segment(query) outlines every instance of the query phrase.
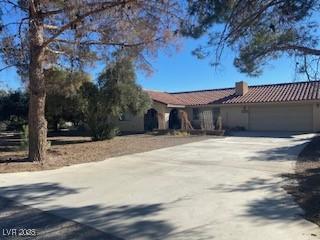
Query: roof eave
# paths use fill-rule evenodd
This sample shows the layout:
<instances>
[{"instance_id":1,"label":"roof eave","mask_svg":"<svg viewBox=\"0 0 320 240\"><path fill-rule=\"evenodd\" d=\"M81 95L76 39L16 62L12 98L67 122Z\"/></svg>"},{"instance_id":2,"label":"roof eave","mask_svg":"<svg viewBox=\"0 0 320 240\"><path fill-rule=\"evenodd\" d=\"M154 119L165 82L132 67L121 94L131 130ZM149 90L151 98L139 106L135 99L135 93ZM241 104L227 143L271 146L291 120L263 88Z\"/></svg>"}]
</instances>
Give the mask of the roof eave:
<instances>
[{"instance_id":1,"label":"roof eave","mask_svg":"<svg viewBox=\"0 0 320 240\"><path fill-rule=\"evenodd\" d=\"M184 108L187 106L183 105L171 104L167 104L167 107L172 108Z\"/></svg>"}]
</instances>

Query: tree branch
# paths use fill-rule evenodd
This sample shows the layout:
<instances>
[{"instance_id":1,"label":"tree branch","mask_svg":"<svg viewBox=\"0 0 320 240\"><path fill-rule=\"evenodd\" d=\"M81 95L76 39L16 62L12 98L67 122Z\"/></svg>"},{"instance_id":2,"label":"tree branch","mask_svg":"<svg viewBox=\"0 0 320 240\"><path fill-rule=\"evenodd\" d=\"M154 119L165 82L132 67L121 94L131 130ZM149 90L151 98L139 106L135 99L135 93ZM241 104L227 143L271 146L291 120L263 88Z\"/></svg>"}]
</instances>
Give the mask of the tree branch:
<instances>
[{"instance_id":1,"label":"tree branch","mask_svg":"<svg viewBox=\"0 0 320 240\"><path fill-rule=\"evenodd\" d=\"M66 52L52 49L48 47L46 47L46 50L52 53L57 54L66 54Z\"/></svg>"},{"instance_id":2,"label":"tree branch","mask_svg":"<svg viewBox=\"0 0 320 240\"><path fill-rule=\"evenodd\" d=\"M271 7L276 5L279 4L285 0L272 0L263 6L257 11L252 14L253 15L248 16L235 27L232 31L228 33L224 40L226 41L228 39L232 36L237 32L249 24L250 24L256 20L262 14L268 9ZM237 14L235 14L236 19L237 18ZM232 20L231 18L230 20Z\"/></svg>"},{"instance_id":3,"label":"tree branch","mask_svg":"<svg viewBox=\"0 0 320 240\"><path fill-rule=\"evenodd\" d=\"M42 45L45 47L64 32L72 26L80 22L87 17L97 13L102 12L110 8L111 8L132 2L134 0L128 0L126 1L116 1L112 3L114 4L110 4L110 2L105 3L100 5L100 7L98 7L79 16L78 16L73 20L63 26L50 38Z\"/></svg>"},{"instance_id":4,"label":"tree branch","mask_svg":"<svg viewBox=\"0 0 320 240\"><path fill-rule=\"evenodd\" d=\"M41 16L44 17L45 17L58 14L63 12L65 9L56 9L58 10L53 10L45 12L41 12Z\"/></svg>"},{"instance_id":5,"label":"tree branch","mask_svg":"<svg viewBox=\"0 0 320 240\"><path fill-rule=\"evenodd\" d=\"M30 10L31 15L30 13L30 15L34 17L35 15L36 17L37 11L35 5L34 0L30 0L29 6Z\"/></svg>"},{"instance_id":6,"label":"tree branch","mask_svg":"<svg viewBox=\"0 0 320 240\"><path fill-rule=\"evenodd\" d=\"M273 47L272 50L277 51L282 51L291 50L300 52L304 54L309 55L320 56L320 50L318 49L311 48L304 46L295 45L285 44L287 45L277 46Z\"/></svg>"},{"instance_id":7,"label":"tree branch","mask_svg":"<svg viewBox=\"0 0 320 240\"><path fill-rule=\"evenodd\" d=\"M9 4L16 8L18 8L23 11L26 12L29 10L26 8L24 8L22 7L10 0L2 0L0 3Z\"/></svg>"},{"instance_id":8,"label":"tree branch","mask_svg":"<svg viewBox=\"0 0 320 240\"><path fill-rule=\"evenodd\" d=\"M44 24L44 28L51 30L58 30L59 28L59 27L54 25Z\"/></svg>"},{"instance_id":9,"label":"tree branch","mask_svg":"<svg viewBox=\"0 0 320 240\"><path fill-rule=\"evenodd\" d=\"M12 67L16 67L16 65L8 65L2 68L0 68L0 72Z\"/></svg>"},{"instance_id":10,"label":"tree branch","mask_svg":"<svg viewBox=\"0 0 320 240\"><path fill-rule=\"evenodd\" d=\"M53 42L57 42L69 44L90 45L105 45L114 46L131 47L140 46L146 44L158 41L162 40L161 39L160 37L149 41L147 41L135 43L115 42L111 42L95 41L82 41L84 42L71 41L63 39L54 39Z\"/></svg>"}]
</instances>

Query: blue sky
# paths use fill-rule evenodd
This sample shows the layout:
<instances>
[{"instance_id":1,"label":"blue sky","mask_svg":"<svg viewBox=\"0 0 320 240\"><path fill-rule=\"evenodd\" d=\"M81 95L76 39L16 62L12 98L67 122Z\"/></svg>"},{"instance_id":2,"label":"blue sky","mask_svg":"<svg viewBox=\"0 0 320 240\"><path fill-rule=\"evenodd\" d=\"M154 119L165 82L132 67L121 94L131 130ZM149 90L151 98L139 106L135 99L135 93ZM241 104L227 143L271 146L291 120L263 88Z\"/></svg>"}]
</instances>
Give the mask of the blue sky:
<instances>
[{"instance_id":1,"label":"blue sky","mask_svg":"<svg viewBox=\"0 0 320 240\"><path fill-rule=\"evenodd\" d=\"M142 74L138 74L139 83L145 88L149 89L165 91L183 91L205 89L218 88L233 87L236 81L247 81L251 85L288 82L305 80L304 76L295 76L294 72L295 62L293 58L283 57L278 60L270 62L270 64L264 68L263 74L259 77L253 78L239 72L233 65L233 61L235 53L228 49L225 50L224 55L221 60L221 66L216 69L210 66L209 63L210 59L200 60L191 54L191 52L199 43L199 41L188 39L184 41L183 50L171 56L167 56L164 54L159 54L159 57L154 61L152 63L155 70L154 74L148 78Z\"/></svg>"},{"instance_id":2,"label":"blue sky","mask_svg":"<svg viewBox=\"0 0 320 240\"><path fill-rule=\"evenodd\" d=\"M216 69L209 65L209 59L199 60L190 53L202 40L184 39L182 42L182 49L178 52L172 52L170 56L160 51L157 58L151 60L154 71L153 75L147 77L143 72L138 72L138 82L143 88L163 91L182 91L217 88L233 87L235 82L242 80L246 81L252 85L287 82L291 82L295 80L305 80L302 75L295 79L294 69L295 65L294 59L284 57L276 61L271 62L270 65L265 67L263 75L256 78L251 78L243 74L239 73L232 63L233 62L234 54L230 49L226 49L221 60L222 66ZM15 73L15 69L10 69L0 72L0 88L16 89L22 86L18 76ZM99 66L91 72L93 78L95 78L102 67Z\"/></svg>"}]
</instances>

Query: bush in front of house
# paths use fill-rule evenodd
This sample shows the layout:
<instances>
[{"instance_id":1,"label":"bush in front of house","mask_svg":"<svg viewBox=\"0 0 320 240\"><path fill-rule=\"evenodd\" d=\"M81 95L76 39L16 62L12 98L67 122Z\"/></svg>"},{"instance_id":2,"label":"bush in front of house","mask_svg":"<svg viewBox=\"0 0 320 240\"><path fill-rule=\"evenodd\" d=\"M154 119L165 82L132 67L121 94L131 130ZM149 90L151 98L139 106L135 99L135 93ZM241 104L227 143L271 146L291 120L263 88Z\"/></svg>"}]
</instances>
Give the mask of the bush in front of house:
<instances>
[{"instance_id":1,"label":"bush in front of house","mask_svg":"<svg viewBox=\"0 0 320 240\"><path fill-rule=\"evenodd\" d=\"M119 131L117 127L107 124L99 122L100 121L94 121L90 126L90 130L91 136L93 141L98 141L111 139L118 135Z\"/></svg>"},{"instance_id":2,"label":"bush in front of house","mask_svg":"<svg viewBox=\"0 0 320 240\"><path fill-rule=\"evenodd\" d=\"M150 106L150 99L149 97L136 82L136 77L133 62L127 58L121 58L116 62L110 64L100 75L96 84L89 82L85 83L82 88L85 110L85 121L90 131L92 139L96 141L101 140L110 139L117 135L119 131L114 124L113 120L119 118L122 114L130 112L134 115L143 114Z\"/></svg>"}]
</instances>

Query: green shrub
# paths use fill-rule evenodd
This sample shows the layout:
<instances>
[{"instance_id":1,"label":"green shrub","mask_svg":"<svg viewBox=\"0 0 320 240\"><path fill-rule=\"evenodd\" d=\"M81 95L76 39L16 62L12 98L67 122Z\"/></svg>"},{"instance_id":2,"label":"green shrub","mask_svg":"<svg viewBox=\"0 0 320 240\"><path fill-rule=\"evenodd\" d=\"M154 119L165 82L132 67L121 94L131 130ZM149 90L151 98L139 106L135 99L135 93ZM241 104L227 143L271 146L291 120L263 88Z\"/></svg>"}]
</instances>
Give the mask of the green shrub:
<instances>
[{"instance_id":1,"label":"green shrub","mask_svg":"<svg viewBox=\"0 0 320 240\"><path fill-rule=\"evenodd\" d=\"M22 130L20 134L21 136L21 140L20 147L25 150L28 149L29 144L28 137L29 130L28 129L28 125L23 125L22 128Z\"/></svg>"},{"instance_id":2,"label":"green shrub","mask_svg":"<svg viewBox=\"0 0 320 240\"><path fill-rule=\"evenodd\" d=\"M89 123L89 127L91 135L92 140L95 141L100 141L113 138L119 133L119 129L111 124L106 123L105 121L101 121L95 118L96 119L92 119Z\"/></svg>"},{"instance_id":3,"label":"green shrub","mask_svg":"<svg viewBox=\"0 0 320 240\"><path fill-rule=\"evenodd\" d=\"M0 124L0 131L6 131L8 126L8 122L6 121L1 121Z\"/></svg>"},{"instance_id":4,"label":"green shrub","mask_svg":"<svg viewBox=\"0 0 320 240\"><path fill-rule=\"evenodd\" d=\"M7 130L12 131L23 131L23 128L26 124L26 120L20 117L14 116L10 116L10 118L8 122L7 129Z\"/></svg>"},{"instance_id":5,"label":"green shrub","mask_svg":"<svg viewBox=\"0 0 320 240\"><path fill-rule=\"evenodd\" d=\"M83 132L87 132L89 131L89 127L88 124L82 121L80 121L76 127L75 125L75 129L78 131Z\"/></svg>"}]
</instances>

